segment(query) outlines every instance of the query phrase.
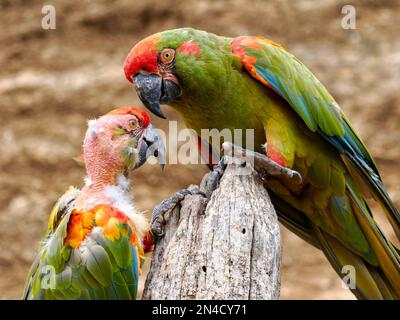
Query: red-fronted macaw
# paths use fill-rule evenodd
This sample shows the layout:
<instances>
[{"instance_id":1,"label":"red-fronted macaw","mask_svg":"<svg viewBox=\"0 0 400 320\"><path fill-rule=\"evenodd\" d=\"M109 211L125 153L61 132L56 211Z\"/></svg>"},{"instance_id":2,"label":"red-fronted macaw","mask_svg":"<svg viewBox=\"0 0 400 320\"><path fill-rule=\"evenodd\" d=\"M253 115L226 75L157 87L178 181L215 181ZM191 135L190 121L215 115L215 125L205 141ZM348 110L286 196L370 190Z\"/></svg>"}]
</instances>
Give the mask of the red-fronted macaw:
<instances>
[{"instance_id":1,"label":"red-fronted macaw","mask_svg":"<svg viewBox=\"0 0 400 320\"><path fill-rule=\"evenodd\" d=\"M82 154L86 170L85 186L80 190L72 187L58 200L51 213L46 234L41 243L28 275L22 299L135 299L137 293L139 273L144 252L151 248L152 242L148 221L143 215L135 210L130 190L129 170L137 168L143 164L151 153L149 146L158 151L158 158L163 161L165 151L161 139L154 131L147 113L137 108L127 106L116 109L96 120L91 120L84 140Z\"/></svg>"},{"instance_id":2,"label":"red-fronted macaw","mask_svg":"<svg viewBox=\"0 0 400 320\"><path fill-rule=\"evenodd\" d=\"M305 65L280 45L260 36L224 37L188 28L182 28L154 34L135 45L125 60L124 69L126 77L132 83L145 106L158 116L163 117L159 104L168 104L178 112L187 126L193 129L200 135L200 129L254 129L255 151L263 152L262 144L267 143L267 156L281 166L295 170L301 174L303 181L295 191L277 179L268 179L267 185L281 222L296 234L323 251L329 261L339 275L343 276L342 266L353 265L356 271L356 287L353 291L358 298L387 299L400 298L400 261L399 252L384 234L375 221L363 197L371 195L384 209L397 235L400 236L400 215L388 195L375 164L367 149L336 102L327 90Z\"/></svg>"}]
</instances>

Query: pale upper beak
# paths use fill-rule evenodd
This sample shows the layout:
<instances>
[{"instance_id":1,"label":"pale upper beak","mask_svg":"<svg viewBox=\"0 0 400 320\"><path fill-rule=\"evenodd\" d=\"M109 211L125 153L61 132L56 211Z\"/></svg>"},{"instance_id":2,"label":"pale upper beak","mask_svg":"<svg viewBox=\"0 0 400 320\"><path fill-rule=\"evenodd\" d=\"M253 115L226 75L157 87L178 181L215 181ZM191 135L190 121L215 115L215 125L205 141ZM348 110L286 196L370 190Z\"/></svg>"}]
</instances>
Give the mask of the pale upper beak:
<instances>
[{"instance_id":1,"label":"pale upper beak","mask_svg":"<svg viewBox=\"0 0 400 320\"><path fill-rule=\"evenodd\" d=\"M161 169L163 169L165 165L166 161L166 148L162 139L153 128L151 124L149 124L144 133L140 143L140 147L138 157L139 158L134 168L136 169L143 165L147 160L150 156L154 156L157 160L160 165Z\"/></svg>"}]
</instances>

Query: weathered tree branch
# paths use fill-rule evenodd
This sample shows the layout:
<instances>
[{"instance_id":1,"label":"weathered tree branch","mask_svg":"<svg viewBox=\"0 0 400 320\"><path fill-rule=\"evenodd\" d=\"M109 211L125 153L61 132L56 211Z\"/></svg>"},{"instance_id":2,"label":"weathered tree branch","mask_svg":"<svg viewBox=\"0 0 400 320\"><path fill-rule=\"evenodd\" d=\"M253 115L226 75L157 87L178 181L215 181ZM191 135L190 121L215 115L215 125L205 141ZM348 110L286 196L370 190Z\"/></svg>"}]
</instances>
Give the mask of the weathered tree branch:
<instances>
[{"instance_id":1,"label":"weathered tree branch","mask_svg":"<svg viewBox=\"0 0 400 320\"><path fill-rule=\"evenodd\" d=\"M202 195L189 195L168 214L164 237L157 242L152 259L152 264L146 280L143 299L275 299L279 298L280 282L281 238L276 214L266 190L254 170L242 160L228 165L217 189L213 192L209 201ZM205 186L210 173L203 178L200 189L205 192Z\"/></svg>"}]
</instances>

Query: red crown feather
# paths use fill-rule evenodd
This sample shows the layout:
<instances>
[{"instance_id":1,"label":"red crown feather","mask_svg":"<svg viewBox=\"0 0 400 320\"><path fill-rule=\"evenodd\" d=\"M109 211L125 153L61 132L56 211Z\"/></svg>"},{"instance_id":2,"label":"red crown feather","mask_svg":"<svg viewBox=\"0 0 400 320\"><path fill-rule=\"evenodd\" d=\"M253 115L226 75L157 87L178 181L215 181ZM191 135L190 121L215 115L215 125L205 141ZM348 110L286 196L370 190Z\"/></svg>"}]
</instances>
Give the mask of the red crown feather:
<instances>
[{"instance_id":1,"label":"red crown feather","mask_svg":"<svg viewBox=\"0 0 400 320\"><path fill-rule=\"evenodd\" d=\"M148 113L141 109L135 107L129 106L123 106L118 108L117 108L106 114L109 115L133 115L137 117L143 125L145 127L147 127L150 123L150 117Z\"/></svg>"}]
</instances>

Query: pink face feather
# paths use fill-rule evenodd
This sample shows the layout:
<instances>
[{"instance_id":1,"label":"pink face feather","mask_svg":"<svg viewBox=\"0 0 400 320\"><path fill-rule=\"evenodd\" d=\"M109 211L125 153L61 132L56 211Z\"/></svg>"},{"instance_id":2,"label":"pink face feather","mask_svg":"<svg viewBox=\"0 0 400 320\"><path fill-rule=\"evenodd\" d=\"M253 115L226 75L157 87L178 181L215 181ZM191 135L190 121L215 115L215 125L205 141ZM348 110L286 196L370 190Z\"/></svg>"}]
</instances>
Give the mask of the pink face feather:
<instances>
[{"instance_id":1,"label":"pink face feather","mask_svg":"<svg viewBox=\"0 0 400 320\"><path fill-rule=\"evenodd\" d=\"M131 107L121 107L103 116L96 120L89 121L89 127L86 133L83 145L83 158L87 172L87 176L93 184L101 185L108 184L114 184L115 180L119 173L122 173L126 166L125 160L123 156L124 149L128 148L133 138L137 139L137 143L139 143L145 129L149 124L149 116L142 110Z\"/></svg>"}]
</instances>

